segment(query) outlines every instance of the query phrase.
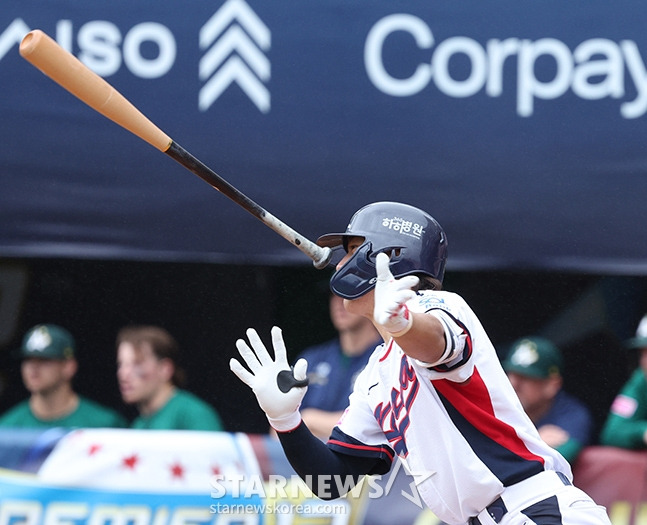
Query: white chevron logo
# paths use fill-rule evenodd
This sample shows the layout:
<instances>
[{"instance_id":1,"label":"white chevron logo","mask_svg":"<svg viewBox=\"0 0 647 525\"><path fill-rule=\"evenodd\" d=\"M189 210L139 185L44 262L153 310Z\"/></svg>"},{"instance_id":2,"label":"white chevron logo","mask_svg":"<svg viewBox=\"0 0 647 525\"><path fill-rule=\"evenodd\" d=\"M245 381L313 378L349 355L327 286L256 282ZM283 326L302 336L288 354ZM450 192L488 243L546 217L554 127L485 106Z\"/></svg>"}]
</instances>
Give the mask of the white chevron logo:
<instances>
[{"instance_id":1,"label":"white chevron logo","mask_svg":"<svg viewBox=\"0 0 647 525\"><path fill-rule=\"evenodd\" d=\"M205 112L232 83L236 82L261 112L266 113L270 111L270 93L264 83L270 79L271 65L264 53L271 47L271 34L269 29L249 6L242 0L227 0L219 10L200 28L199 39L200 50L208 49L199 62L199 79L206 82L199 92L199 110Z\"/></svg>"}]
</instances>

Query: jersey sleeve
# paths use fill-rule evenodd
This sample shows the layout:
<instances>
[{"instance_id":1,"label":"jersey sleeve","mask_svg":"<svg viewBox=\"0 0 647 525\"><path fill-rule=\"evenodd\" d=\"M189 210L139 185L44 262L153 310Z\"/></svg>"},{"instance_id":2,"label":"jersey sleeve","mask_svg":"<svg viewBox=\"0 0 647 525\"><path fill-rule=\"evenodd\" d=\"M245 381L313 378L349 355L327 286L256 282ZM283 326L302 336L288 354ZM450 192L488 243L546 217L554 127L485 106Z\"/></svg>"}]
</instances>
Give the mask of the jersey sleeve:
<instances>
[{"instance_id":1,"label":"jersey sleeve","mask_svg":"<svg viewBox=\"0 0 647 525\"><path fill-rule=\"evenodd\" d=\"M446 292L429 292L418 297L418 302L413 306L416 311L432 315L438 319L443 327L446 345L443 353L439 359L432 363L423 362L418 360L413 360L423 371L423 376L431 378L445 378L459 382L467 380L471 376L473 369L471 361L473 346L472 335L469 328L469 323L474 315L459 296Z\"/></svg>"},{"instance_id":2,"label":"jersey sleeve","mask_svg":"<svg viewBox=\"0 0 647 525\"><path fill-rule=\"evenodd\" d=\"M345 434L341 431L339 427L335 427L326 445L332 450L338 453L351 456L376 459L375 466L369 474L385 474L390 470L395 454L392 448L385 444L372 445L364 443Z\"/></svg>"},{"instance_id":3,"label":"jersey sleeve","mask_svg":"<svg viewBox=\"0 0 647 525\"><path fill-rule=\"evenodd\" d=\"M288 432L278 432L278 437L289 461L293 468L317 496L323 499L336 499L357 484L362 476L366 475L386 473L389 469L379 458L345 454L340 454L325 444L311 433L302 421L296 428ZM344 479L343 483L330 483L331 479ZM351 477L351 484L346 483Z\"/></svg>"},{"instance_id":4,"label":"jersey sleeve","mask_svg":"<svg viewBox=\"0 0 647 525\"><path fill-rule=\"evenodd\" d=\"M432 363L426 363L416 360L419 365L428 368L437 368L440 372L444 369L454 368L463 364L469 359L471 352L469 352L471 345L467 345L468 333L465 327L458 322L452 316L440 309L433 309L427 313L434 316L441 322L444 331L446 344L444 352L438 360Z\"/></svg>"}]
</instances>

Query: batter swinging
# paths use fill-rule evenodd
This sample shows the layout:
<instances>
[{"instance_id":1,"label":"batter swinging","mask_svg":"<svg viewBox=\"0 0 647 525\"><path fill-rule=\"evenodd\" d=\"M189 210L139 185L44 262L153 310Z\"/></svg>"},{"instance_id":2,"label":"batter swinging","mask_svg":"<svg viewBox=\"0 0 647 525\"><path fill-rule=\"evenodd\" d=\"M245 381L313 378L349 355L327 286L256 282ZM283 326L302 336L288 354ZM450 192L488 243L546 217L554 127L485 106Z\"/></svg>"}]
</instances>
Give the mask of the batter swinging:
<instances>
[{"instance_id":1,"label":"batter swinging","mask_svg":"<svg viewBox=\"0 0 647 525\"><path fill-rule=\"evenodd\" d=\"M339 484L329 483L334 476L351 477L357 481L364 475L387 473L396 455L404 461L415 477L420 495L437 517L449 524L552 525L611 524L604 508L595 504L587 494L572 485L572 472L566 459L543 442L522 407L477 316L459 295L441 290L447 252L447 239L440 225L424 211L398 202L377 202L356 211L344 233L322 235L316 243L324 247L344 246L346 253L331 280L331 291L345 299L345 309L371 318L386 343L377 347L364 371L358 377L346 411L326 444L314 437L302 421L298 409L306 387L296 387L284 393L277 387L277 373L289 368L280 328L272 328L273 360L253 328L247 331L249 344L239 339L237 349L252 373L233 358L230 365L234 373L253 389L258 401L278 435L291 464L317 495L325 499L339 497ZM307 363L299 359L292 370L295 380L305 380Z\"/></svg>"}]
</instances>

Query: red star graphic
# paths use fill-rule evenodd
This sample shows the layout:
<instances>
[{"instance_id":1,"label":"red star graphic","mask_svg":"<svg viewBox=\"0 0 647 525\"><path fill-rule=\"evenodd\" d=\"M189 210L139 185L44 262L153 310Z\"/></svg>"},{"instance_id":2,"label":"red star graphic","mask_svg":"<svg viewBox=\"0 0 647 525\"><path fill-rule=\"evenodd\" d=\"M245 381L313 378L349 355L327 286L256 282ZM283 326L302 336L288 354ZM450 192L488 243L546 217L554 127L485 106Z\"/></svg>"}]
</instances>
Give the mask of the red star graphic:
<instances>
[{"instance_id":1,"label":"red star graphic","mask_svg":"<svg viewBox=\"0 0 647 525\"><path fill-rule=\"evenodd\" d=\"M170 466L170 467L172 478L183 479L184 473L184 468L180 463L176 463Z\"/></svg>"},{"instance_id":2,"label":"red star graphic","mask_svg":"<svg viewBox=\"0 0 647 525\"><path fill-rule=\"evenodd\" d=\"M136 465L139 460L138 456L135 454L131 455L131 456L123 458L122 462L122 466L128 469L133 470L134 470Z\"/></svg>"},{"instance_id":3,"label":"red star graphic","mask_svg":"<svg viewBox=\"0 0 647 525\"><path fill-rule=\"evenodd\" d=\"M100 444L91 444L88 450L88 455L91 456L92 456L98 452L102 447L102 445Z\"/></svg>"},{"instance_id":4,"label":"red star graphic","mask_svg":"<svg viewBox=\"0 0 647 525\"><path fill-rule=\"evenodd\" d=\"M212 475L219 475L221 472L221 470L219 466L217 464L216 466L212 466L211 469Z\"/></svg>"}]
</instances>

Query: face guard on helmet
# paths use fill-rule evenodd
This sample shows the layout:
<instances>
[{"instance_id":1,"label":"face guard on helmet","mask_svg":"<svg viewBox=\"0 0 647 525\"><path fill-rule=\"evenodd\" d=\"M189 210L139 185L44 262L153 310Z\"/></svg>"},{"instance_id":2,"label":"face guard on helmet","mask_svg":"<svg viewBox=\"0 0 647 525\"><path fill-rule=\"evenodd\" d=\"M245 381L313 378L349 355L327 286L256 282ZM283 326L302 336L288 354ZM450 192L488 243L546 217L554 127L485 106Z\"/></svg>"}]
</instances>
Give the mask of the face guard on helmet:
<instances>
[{"instance_id":1,"label":"face guard on helmet","mask_svg":"<svg viewBox=\"0 0 647 525\"><path fill-rule=\"evenodd\" d=\"M427 275L442 282L447 254L447 239L441 226L428 214L414 207L404 204L392 202L377 202L363 207L354 214L345 232L325 234L316 241L319 246L332 248L342 245L346 248L349 237L363 237L364 241L349 260L331 277L330 286L335 294L347 299L355 299L367 293L375 286L376 279L375 256L383 251L391 256L389 268L396 279L413 273Z\"/></svg>"}]
</instances>

